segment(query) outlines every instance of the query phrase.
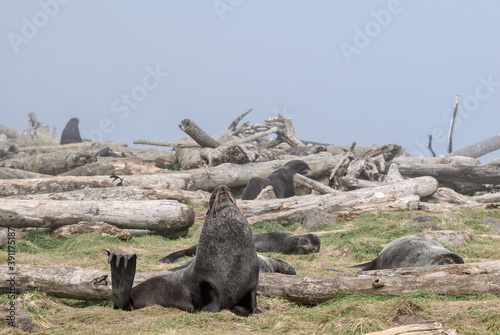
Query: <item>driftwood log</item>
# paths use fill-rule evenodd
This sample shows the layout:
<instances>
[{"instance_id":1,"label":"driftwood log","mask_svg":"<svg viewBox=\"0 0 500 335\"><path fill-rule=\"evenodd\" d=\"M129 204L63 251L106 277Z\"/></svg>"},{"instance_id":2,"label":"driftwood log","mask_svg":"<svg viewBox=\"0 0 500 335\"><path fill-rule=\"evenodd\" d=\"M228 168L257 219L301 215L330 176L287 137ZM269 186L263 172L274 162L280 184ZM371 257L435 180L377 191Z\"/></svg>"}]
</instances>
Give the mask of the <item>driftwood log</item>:
<instances>
[{"instance_id":1,"label":"driftwood log","mask_svg":"<svg viewBox=\"0 0 500 335\"><path fill-rule=\"evenodd\" d=\"M16 169L3 167L0 167L0 179L19 179L40 178L48 178L53 176L41 174L33 172Z\"/></svg>"},{"instance_id":2,"label":"driftwood log","mask_svg":"<svg viewBox=\"0 0 500 335\"><path fill-rule=\"evenodd\" d=\"M253 176L266 176L275 170L281 167L291 159L240 165L226 163L215 167L194 169L190 170L151 175L135 175L127 176L123 184L127 186L138 186L143 188L164 189L200 190L211 191L220 185L224 184L231 187L245 186ZM18 179L0 180L0 197L15 195L42 193L60 192L81 189L87 187L93 188L110 187L114 186L108 177L101 176L87 177L75 177L67 176L50 178L23 180ZM307 156L302 159L311 167L310 177L318 177L328 173L336 163L338 158L325 153Z\"/></svg>"},{"instance_id":3,"label":"driftwood log","mask_svg":"<svg viewBox=\"0 0 500 335\"><path fill-rule=\"evenodd\" d=\"M81 221L102 221L123 229L146 229L154 231L166 237L177 237L185 235L194 222L194 211L191 207L173 200L164 200L118 201L110 200L92 201L34 200L0 199L0 218L1 226L14 228L35 227L55 228L65 225L75 224Z\"/></svg>"},{"instance_id":4,"label":"driftwood log","mask_svg":"<svg viewBox=\"0 0 500 335\"><path fill-rule=\"evenodd\" d=\"M489 153L500 149L500 134L499 134L482 141L476 143L461 149L452 152L447 156L463 156L476 158L480 157Z\"/></svg>"},{"instance_id":5,"label":"driftwood log","mask_svg":"<svg viewBox=\"0 0 500 335\"><path fill-rule=\"evenodd\" d=\"M43 174L56 175L68 171L85 164L97 161L97 157L93 152L85 150L79 151L70 151L62 150L48 153L34 155L20 154L10 159L0 162L0 166L34 172Z\"/></svg>"},{"instance_id":6,"label":"driftwood log","mask_svg":"<svg viewBox=\"0 0 500 335\"><path fill-rule=\"evenodd\" d=\"M238 201L238 206L250 223L267 220L272 220L284 224L289 224L301 219L311 210L319 208L326 212L343 212L354 215L375 209L383 210L416 208L421 197L427 197L435 193L438 187L437 181L431 177L420 177L369 189L362 189L334 194L296 196L283 199Z\"/></svg>"},{"instance_id":7,"label":"driftwood log","mask_svg":"<svg viewBox=\"0 0 500 335\"><path fill-rule=\"evenodd\" d=\"M399 170L402 176L410 178L422 176L431 176L442 182L465 182L472 183L495 184L500 184L500 167L490 166L457 166L442 164L399 164Z\"/></svg>"},{"instance_id":8,"label":"driftwood log","mask_svg":"<svg viewBox=\"0 0 500 335\"><path fill-rule=\"evenodd\" d=\"M311 276L297 275L293 276L273 273L261 273L259 277L258 293L265 296L276 297L281 297L294 302L306 304L317 304L328 300L343 292L351 292L372 295L400 296L416 290L430 291L441 295L465 295L488 294L500 295L500 261L491 261L487 262L414 268L367 271L355 277L345 276ZM87 300L102 300L111 298L111 287L110 272L106 270L93 270L70 267L59 267L28 265L17 264L16 269L16 291L20 293L35 289L57 297ZM7 265L0 265L0 294L8 292L10 288L8 280L10 276ZM161 272L137 272L134 281L135 285L151 277L168 273L168 271Z\"/></svg>"},{"instance_id":9,"label":"driftwood log","mask_svg":"<svg viewBox=\"0 0 500 335\"><path fill-rule=\"evenodd\" d=\"M204 131L193 121L189 119L183 119L179 125L179 128L187 134L197 143L202 147L216 148L221 144L211 137Z\"/></svg>"}]
</instances>

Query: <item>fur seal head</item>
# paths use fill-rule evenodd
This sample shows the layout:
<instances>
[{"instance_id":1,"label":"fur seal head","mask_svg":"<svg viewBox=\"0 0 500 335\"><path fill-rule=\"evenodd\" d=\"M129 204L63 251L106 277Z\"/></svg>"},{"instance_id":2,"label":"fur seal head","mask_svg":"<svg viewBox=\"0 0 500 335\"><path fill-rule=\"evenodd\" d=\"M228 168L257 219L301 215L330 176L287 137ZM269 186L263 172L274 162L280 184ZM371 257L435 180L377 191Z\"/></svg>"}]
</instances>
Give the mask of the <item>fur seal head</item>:
<instances>
[{"instance_id":1,"label":"fur seal head","mask_svg":"<svg viewBox=\"0 0 500 335\"><path fill-rule=\"evenodd\" d=\"M223 209L229 206L236 205L236 201L230 189L225 184L216 188L212 194L210 198L209 204L209 208L206 214L214 217Z\"/></svg>"}]
</instances>

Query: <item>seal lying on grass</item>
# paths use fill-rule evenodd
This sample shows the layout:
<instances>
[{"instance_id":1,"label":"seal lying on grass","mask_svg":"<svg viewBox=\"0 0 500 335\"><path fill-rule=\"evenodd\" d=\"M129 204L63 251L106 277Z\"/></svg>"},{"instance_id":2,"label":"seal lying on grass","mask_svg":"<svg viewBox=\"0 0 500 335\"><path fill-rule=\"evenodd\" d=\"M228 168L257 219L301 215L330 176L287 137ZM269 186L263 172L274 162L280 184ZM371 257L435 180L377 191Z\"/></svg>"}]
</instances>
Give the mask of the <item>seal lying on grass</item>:
<instances>
[{"instance_id":1,"label":"seal lying on grass","mask_svg":"<svg viewBox=\"0 0 500 335\"><path fill-rule=\"evenodd\" d=\"M282 259L266 257L258 254L259 270L260 272L271 273L278 273L290 275L296 275L296 272L292 265ZM171 269L168 271L178 271L187 267L197 258L194 258L189 260L185 263L180 266Z\"/></svg>"},{"instance_id":2,"label":"seal lying on grass","mask_svg":"<svg viewBox=\"0 0 500 335\"><path fill-rule=\"evenodd\" d=\"M237 206L234 198L229 188L224 185L216 188L211 196L209 207L197 248L198 254L195 260L188 266L182 270L151 278L132 288L135 271L135 255L121 255L113 253L109 253L108 261L111 265L111 270L114 307L127 310L136 309L151 305L159 305L167 307L174 307L188 311L199 311L218 312L223 309L230 309L237 306L243 307L250 313L259 313L257 306L256 294L259 272L259 266L250 226Z\"/></svg>"},{"instance_id":3,"label":"seal lying on grass","mask_svg":"<svg viewBox=\"0 0 500 335\"><path fill-rule=\"evenodd\" d=\"M256 198L265 187L271 185L277 198L285 198L295 196L295 187L293 179L293 174L298 173L304 175L310 171L310 167L304 161L298 160L292 160L283 165L283 166L266 177L254 177L250 179L242 194L242 200L252 200Z\"/></svg>"},{"instance_id":4,"label":"seal lying on grass","mask_svg":"<svg viewBox=\"0 0 500 335\"><path fill-rule=\"evenodd\" d=\"M254 244L257 252L273 252L287 254L306 254L314 252L319 252L321 243L319 237L313 234L305 234L295 235L290 233L280 232L272 232L253 235ZM160 259L159 262L170 263L174 263L181 258L187 256L194 256L197 252L197 247L196 245L189 248L174 252Z\"/></svg>"},{"instance_id":5,"label":"seal lying on grass","mask_svg":"<svg viewBox=\"0 0 500 335\"><path fill-rule=\"evenodd\" d=\"M437 265L456 264L463 264L464 262L460 256L446 249L438 242L434 240L422 238L417 236L412 235L397 239L387 244L377 257L373 260L369 262L350 267L362 267L361 271L407 267L421 267Z\"/></svg>"}]
</instances>

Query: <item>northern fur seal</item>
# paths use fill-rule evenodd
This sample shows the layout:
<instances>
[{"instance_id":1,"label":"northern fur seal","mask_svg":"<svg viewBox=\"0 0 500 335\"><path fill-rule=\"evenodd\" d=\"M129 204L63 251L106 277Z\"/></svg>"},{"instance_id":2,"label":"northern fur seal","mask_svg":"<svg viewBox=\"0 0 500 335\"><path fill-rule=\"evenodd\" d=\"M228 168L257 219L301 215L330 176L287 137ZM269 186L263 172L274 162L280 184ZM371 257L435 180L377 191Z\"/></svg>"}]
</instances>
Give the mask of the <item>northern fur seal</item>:
<instances>
[{"instance_id":1,"label":"northern fur seal","mask_svg":"<svg viewBox=\"0 0 500 335\"><path fill-rule=\"evenodd\" d=\"M78 126L79 126L79 119L77 118L71 118L66 125L62 133L61 137L60 144L78 143L82 142Z\"/></svg>"},{"instance_id":2,"label":"northern fur seal","mask_svg":"<svg viewBox=\"0 0 500 335\"><path fill-rule=\"evenodd\" d=\"M272 232L253 235L254 244L257 252L273 252L287 254L306 254L314 252L319 252L321 243L319 237L313 234L305 234L295 235L290 233L280 232ZM194 256L197 252L197 247L196 245L186 249L174 252L160 259L159 262L170 263L174 263L181 258L187 256Z\"/></svg>"},{"instance_id":3,"label":"northern fur seal","mask_svg":"<svg viewBox=\"0 0 500 335\"><path fill-rule=\"evenodd\" d=\"M260 272L273 273L278 273L292 275L296 275L296 272L292 265L282 259L266 257L258 254L259 270ZM171 269L168 271L178 271L187 267L193 262L197 259L195 258L189 260L185 263L180 266Z\"/></svg>"},{"instance_id":4,"label":"northern fur seal","mask_svg":"<svg viewBox=\"0 0 500 335\"><path fill-rule=\"evenodd\" d=\"M167 307L174 307L188 311L199 311L218 312L223 309L230 309L239 305L251 313L259 313L257 306L256 294L259 272L259 266L250 226L237 206L234 198L228 187L224 185L216 188L211 195L209 207L200 237L198 247L198 256L191 264L182 270L151 278L132 288L133 280L135 273L135 256L110 254L108 260L111 266L113 297L115 308L129 309L136 309L151 305L159 305Z\"/></svg>"},{"instance_id":5,"label":"northern fur seal","mask_svg":"<svg viewBox=\"0 0 500 335\"><path fill-rule=\"evenodd\" d=\"M242 194L242 200L254 200L264 188L270 185L273 186L274 192L277 198L285 198L295 196L295 188L293 180L293 174L298 173L304 175L310 171L310 167L302 160L292 160L283 165L283 166L266 177L254 177L250 179Z\"/></svg>"},{"instance_id":6,"label":"northern fur seal","mask_svg":"<svg viewBox=\"0 0 500 335\"><path fill-rule=\"evenodd\" d=\"M397 239L386 245L378 256L370 262L357 265L352 267L363 267L361 271L407 267L420 267L437 265L456 264L463 264L464 262L460 256L446 249L437 241L423 238L412 235Z\"/></svg>"}]
</instances>

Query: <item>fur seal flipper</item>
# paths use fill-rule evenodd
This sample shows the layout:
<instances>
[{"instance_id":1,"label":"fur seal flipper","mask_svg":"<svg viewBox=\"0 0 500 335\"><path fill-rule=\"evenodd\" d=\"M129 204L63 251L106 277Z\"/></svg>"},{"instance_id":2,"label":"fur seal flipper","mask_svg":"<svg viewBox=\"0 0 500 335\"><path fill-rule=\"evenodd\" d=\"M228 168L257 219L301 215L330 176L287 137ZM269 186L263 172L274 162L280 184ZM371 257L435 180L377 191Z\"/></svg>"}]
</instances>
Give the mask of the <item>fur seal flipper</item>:
<instances>
[{"instance_id":1,"label":"fur seal flipper","mask_svg":"<svg viewBox=\"0 0 500 335\"><path fill-rule=\"evenodd\" d=\"M195 245L189 248L174 252L160 259L159 258L159 262L168 263L173 263L177 262L180 258L184 257L188 257L196 255L196 253L197 245Z\"/></svg>"},{"instance_id":2,"label":"fur seal flipper","mask_svg":"<svg viewBox=\"0 0 500 335\"><path fill-rule=\"evenodd\" d=\"M136 267L136 255L125 255L119 254L105 250L108 255L108 262L111 267L111 274L114 309L132 310L132 302L130 296L135 275Z\"/></svg>"},{"instance_id":3,"label":"fur seal flipper","mask_svg":"<svg viewBox=\"0 0 500 335\"><path fill-rule=\"evenodd\" d=\"M446 249L438 242L434 240L422 238L414 235L410 235L395 240L386 245L377 257L372 261L354 266L352 268L362 267L362 271L408 267L421 267L437 265L456 264L463 264L464 262L460 256Z\"/></svg>"},{"instance_id":4,"label":"fur seal flipper","mask_svg":"<svg viewBox=\"0 0 500 335\"><path fill-rule=\"evenodd\" d=\"M252 200L256 198L265 187L271 185L277 198L285 198L295 196L295 188L293 178L294 173L304 174L308 173L311 169L303 160L292 160L283 165L284 166L273 172L267 177L254 177L250 179L242 194L242 200Z\"/></svg>"}]
</instances>

